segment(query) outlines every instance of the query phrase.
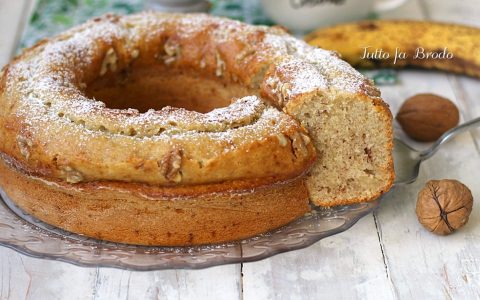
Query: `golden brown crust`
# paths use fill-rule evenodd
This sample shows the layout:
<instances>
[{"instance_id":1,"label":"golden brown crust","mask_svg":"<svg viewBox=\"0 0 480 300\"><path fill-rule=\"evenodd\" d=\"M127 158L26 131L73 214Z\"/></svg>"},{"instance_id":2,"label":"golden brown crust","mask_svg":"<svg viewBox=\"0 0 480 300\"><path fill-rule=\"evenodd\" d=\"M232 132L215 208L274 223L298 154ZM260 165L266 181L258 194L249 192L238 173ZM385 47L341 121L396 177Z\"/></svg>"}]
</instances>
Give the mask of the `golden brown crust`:
<instances>
[{"instance_id":1,"label":"golden brown crust","mask_svg":"<svg viewBox=\"0 0 480 300\"><path fill-rule=\"evenodd\" d=\"M238 189L232 193L227 186L226 191L214 193L210 192L205 193L205 186L201 186L198 196L194 188L188 190L189 196L184 195L181 199L164 196L170 192L161 189L136 183L91 182L73 185L58 181L50 181L25 174L7 165L4 161L0 159L0 184L8 195L25 211L50 224L55 225L66 230L109 241L146 245L161 245L176 246L218 243L245 238L277 228L303 215L309 210L308 195L302 179L296 179L287 183L262 187L251 190ZM171 194L179 194L175 191Z\"/></svg>"}]
</instances>

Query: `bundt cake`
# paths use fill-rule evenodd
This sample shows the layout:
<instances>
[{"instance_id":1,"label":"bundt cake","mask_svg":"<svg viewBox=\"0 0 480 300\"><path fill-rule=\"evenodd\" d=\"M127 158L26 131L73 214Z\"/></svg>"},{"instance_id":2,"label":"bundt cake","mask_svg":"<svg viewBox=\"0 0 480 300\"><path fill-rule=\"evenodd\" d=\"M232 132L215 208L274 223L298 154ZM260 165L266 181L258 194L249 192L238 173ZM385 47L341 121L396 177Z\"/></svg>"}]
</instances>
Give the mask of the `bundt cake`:
<instances>
[{"instance_id":1,"label":"bundt cake","mask_svg":"<svg viewBox=\"0 0 480 300\"><path fill-rule=\"evenodd\" d=\"M24 210L42 220L66 230L109 241L147 245L186 245L216 243L244 238L282 226L309 211L309 198L315 205L332 206L372 200L388 190L393 181L391 113L375 87L365 78L331 52L309 46L278 28L248 25L237 21L205 15L143 13L129 16L105 15L55 37L41 41L14 59L0 72L0 185L9 197Z\"/></svg>"}]
</instances>

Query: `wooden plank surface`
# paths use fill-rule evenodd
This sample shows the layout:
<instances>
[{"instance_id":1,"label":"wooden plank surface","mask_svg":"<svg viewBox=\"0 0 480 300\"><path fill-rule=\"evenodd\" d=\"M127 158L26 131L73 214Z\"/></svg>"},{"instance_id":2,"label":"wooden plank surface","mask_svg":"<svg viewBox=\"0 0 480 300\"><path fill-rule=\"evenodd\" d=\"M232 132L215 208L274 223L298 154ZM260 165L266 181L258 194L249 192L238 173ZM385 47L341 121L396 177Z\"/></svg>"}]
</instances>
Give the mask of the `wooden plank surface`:
<instances>
[{"instance_id":1,"label":"wooden plank surface","mask_svg":"<svg viewBox=\"0 0 480 300\"><path fill-rule=\"evenodd\" d=\"M244 299L305 299L314 298L320 295L326 299L338 299L367 298L374 295L382 299L393 299L395 293L385 268L375 224L372 216L367 216L349 230L338 235L327 238L303 250L282 254L260 262L244 264L243 271L244 276L243 283Z\"/></svg>"},{"instance_id":2,"label":"wooden plank surface","mask_svg":"<svg viewBox=\"0 0 480 300\"><path fill-rule=\"evenodd\" d=\"M379 229L383 237L384 253L388 262L394 284L400 298L437 299L480 299L480 238L478 234L480 202L475 202L472 215L469 222L465 228L453 235L445 237L434 236L419 225L414 212L417 193L428 180L446 178L457 179L469 186L477 200L480 193L478 178L480 171L480 153L478 149L478 130L469 133L465 133L446 145L434 157L422 164L420 176L414 184L393 190L390 201L386 201L378 212ZM396 112L401 99L419 92L430 92L441 95L453 100L460 109L463 121L480 116L480 85L477 79L467 78L463 76L447 75L440 72L402 71L400 79L402 85L382 89L383 95L386 99L394 99L391 111ZM438 21L462 23L480 27L478 1L444 1L422 0L419 4L423 6L424 18ZM423 148L427 145L411 142L418 148Z\"/></svg>"},{"instance_id":3,"label":"wooden plank surface","mask_svg":"<svg viewBox=\"0 0 480 300\"><path fill-rule=\"evenodd\" d=\"M240 299L241 291L241 276L240 265L230 265L228 266L222 266L201 270L173 270L149 272L135 272L104 268L97 269L95 275L96 280L93 289L94 299L195 299Z\"/></svg>"},{"instance_id":4,"label":"wooden plank surface","mask_svg":"<svg viewBox=\"0 0 480 300\"><path fill-rule=\"evenodd\" d=\"M480 173L479 130L460 136L422 165L420 176L416 183L394 190L375 214L366 217L348 231L326 239L306 249L279 255L260 262L225 266L195 271L179 270L148 272L134 272L103 268L83 268L64 263L30 258L5 248L0 248L0 299L308 299L312 298L429 299L480 299L480 236L477 232L480 220L479 204L475 203L474 212L468 225L458 233L447 237L436 237L425 230L418 224L414 211L416 194L427 180L435 178L456 178L468 185L476 197L480 196ZM401 71L399 85L381 87L384 97L395 113L404 99L418 92L432 92L448 97L457 103L462 113L462 120L467 120L480 115L480 85L478 80L434 72ZM413 19L429 19L456 22L480 26L478 0L449 1L427 0L412 0L396 11L383 14L385 18L405 17ZM31 5L30 1L16 1L0 0L0 65L9 60ZM428 145L411 143L420 149Z\"/></svg>"},{"instance_id":5,"label":"wooden plank surface","mask_svg":"<svg viewBox=\"0 0 480 300\"><path fill-rule=\"evenodd\" d=\"M478 254L478 250L474 245L479 243L478 238L474 233L476 224L478 227L478 214L473 214L471 220L464 229L456 234L446 237L438 237L423 229L416 219L415 208L417 193L428 180L447 178L460 180L470 187L474 195L480 195L478 180L473 174L477 174L480 169L479 155L476 149L470 134L465 133L446 145L434 157L422 164L420 175L415 183L407 186L395 189L388 200L383 203L377 214L379 222L379 230L383 238L384 254L388 263L393 282L400 298L424 298L431 299L436 297L461 299L466 296L478 296L478 279L467 274L463 265L465 260ZM407 96L422 92L432 92L456 100L446 75L433 72L409 71L401 74L401 85L391 89L383 88L384 96L388 99L403 99ZM392 105L392 111L396 111L399 106ZM477 202L473 211L480 209Z\"/></svg>"}]
</instances>

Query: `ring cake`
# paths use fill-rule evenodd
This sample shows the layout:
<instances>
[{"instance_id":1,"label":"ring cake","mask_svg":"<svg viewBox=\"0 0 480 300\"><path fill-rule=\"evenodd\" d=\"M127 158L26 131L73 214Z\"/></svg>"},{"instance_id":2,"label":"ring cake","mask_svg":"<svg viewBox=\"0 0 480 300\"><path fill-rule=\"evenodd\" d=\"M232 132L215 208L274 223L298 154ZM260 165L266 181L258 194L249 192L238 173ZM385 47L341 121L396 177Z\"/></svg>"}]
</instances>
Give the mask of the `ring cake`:
<instances>
[{"instance_id":1,"label":"ring cake","mask_svg":"<svg viewBox=\"0 0 480 300\"><path fill-rule=\"evenodd\" d=\"M375 199L391 187L393 180L391 113L370 82L331 52L309 46L276 28L254 26L231 20L203 15L184 15L143 13L124 17L109 15L91 20L56 37L41 41L25 51L2 70L0 76L0 186L18 206L41 220L66 230L109 241L147 245L189 245L225 242L244 238L282 226L309 211L309 202L324 206L349 204Z\"/></svg>"}]
</instances>

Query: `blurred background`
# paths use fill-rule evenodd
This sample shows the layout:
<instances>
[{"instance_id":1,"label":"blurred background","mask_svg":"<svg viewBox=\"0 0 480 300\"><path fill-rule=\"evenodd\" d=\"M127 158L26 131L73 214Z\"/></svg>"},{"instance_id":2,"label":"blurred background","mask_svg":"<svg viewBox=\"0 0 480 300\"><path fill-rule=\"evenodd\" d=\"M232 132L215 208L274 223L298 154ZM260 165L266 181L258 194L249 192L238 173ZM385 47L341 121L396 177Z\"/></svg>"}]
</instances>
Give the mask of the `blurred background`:
<instances>
[{"instance_id":1,"label":"blurred background","mask_svg":"<svg viewBox=\"0 0 480 300\"><path fill-rule=\"evenodd\" d=\"M476 16L480 15L480 6L473 6L457 5L464 0L453 1L435 0L281 0L104 0L0 0L0 10L22 12L19 16L9 16L5 18L0 18L0 35L5 36L11 36L8 32L14 28L18 29L12 41L2 41L5 43L17 45L16 50L33 45L36 41L63 31L90 18L110 12L121 14L128 14L144 10L152 10L174 12L204 12L227 17L254 24L271 25L282 25L298 36L305 34L317 28L350 21L355 21L363 19L391 18L402 19L430 19L425 7L439 5L443 7L442 11L449 11L453 13L434 17L443 21L467 24L475 24ZM2 53L4 45L0 45L0 57L9 56ZM456 15L463 15L463 18L450 19ZM421 14L412 14L411 11L421 11ZM468 12L461 12L468 6ZM13 20L20 24L12 24ZM0 60L0 65L6 62Z\"/></svg>"},{"instance_id":2,"label":"blurred background","mask_svg":"<svg viewBox=\"0 0 480 300\"><path fill-rule=\"evenodd\" d=\"M172 12L202 12L234 19L257 25L281 25L299 38L316 29L341 23L369 19L428 19L475 25L480 14L480 5L459 5L463 0L452 1L446 0L289 0L0 0L0 65L6 64L13 55L19 53L20 49L31 46L39 40L59 33L73 26L84 22L89 19L106 13L129 14L145 10ZM367 74L378 84L390 84L397 82L396 73L388 70L382 70L378 72ZM431 8L436 8L433 16Z\"/></svg>"}]
</instances>

